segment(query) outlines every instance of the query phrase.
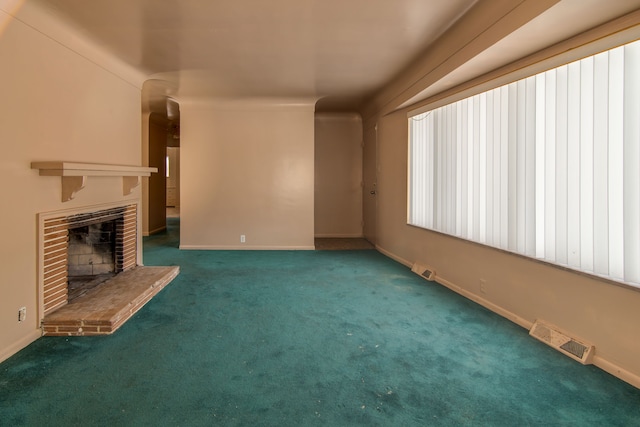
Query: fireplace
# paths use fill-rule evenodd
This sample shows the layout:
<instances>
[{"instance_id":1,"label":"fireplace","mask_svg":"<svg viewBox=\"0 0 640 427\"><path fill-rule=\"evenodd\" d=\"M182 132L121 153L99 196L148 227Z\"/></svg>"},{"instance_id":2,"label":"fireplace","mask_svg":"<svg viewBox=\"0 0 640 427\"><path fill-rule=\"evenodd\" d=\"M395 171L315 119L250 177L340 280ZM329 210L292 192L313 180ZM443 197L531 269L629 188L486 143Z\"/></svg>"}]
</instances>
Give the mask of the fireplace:
<instances>
[{"instance_id":1,"label":"fireplace","mask_svg":"<svg viewBox=\"0 0 640 427\"><path fill-rule=\"evenodd\" d=\"M39 276L41 327L43 335L56 336L80 336L105 335L113 333L178 275L179 267L142 266L138 248L141 241L138 232L138 203L124 202L121 204L102 205L97 208L88 207L73 211L54 212L39 214Z\"/></svg>"},{"instance_id":2,"label":"fireplace","mask_svg":"<svg viewBox=\"0 0 640 427\"><path fill-rule=\"evenodd\" d=\"M137 254L137 204L133 204L45 218L43 222L42 266L43 308L45 315L63 306L117 274L136 266Z\"/></svg>"},{"instance_id":3,"label":"fireplace","mask_svg":"<svg viewBox=\"0 0 640 427\"><path fill-rule=\"evenodd\" d=\"M64 336L84 336L112 334L179 274L179 267L142 266L141 248L142 240L138 232L141 201L138 197L118 202L47 212L38 213L38 314L43 335ZM91 192L84 190L88 181L96 177L120 177L122 196L127 197L140 185L142 177L147 177L158 169L152 167L55 161L31 162L32 169L38 169L41 177L60 177L61 201L65 203L73 200L80 191Z\"/></svg>"}]
</instances>

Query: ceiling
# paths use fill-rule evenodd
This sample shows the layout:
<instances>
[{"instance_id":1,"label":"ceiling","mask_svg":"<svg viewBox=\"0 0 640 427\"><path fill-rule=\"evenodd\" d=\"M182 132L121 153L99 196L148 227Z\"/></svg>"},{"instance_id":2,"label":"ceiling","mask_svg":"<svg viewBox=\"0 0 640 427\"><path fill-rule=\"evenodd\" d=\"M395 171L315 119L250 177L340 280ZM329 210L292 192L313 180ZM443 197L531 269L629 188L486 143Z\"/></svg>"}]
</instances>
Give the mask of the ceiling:
<instances>
[{"instance_id":1,"label":"ceiling","mask_svg":"<svg viewBox=\"0 0 640 427\"><path fill-rule=\"evenodd\" d=\"M171 117L178 109L166 98L239 98L250 97L307 98L318 100L317 110L355 110L409 65L479 0L136 0L35 0L50 13L72 26L91 40L149 77L143 92L151 109L161 109ZM542 15L529 32L521 29L512 41L501 41L501 48L475 58L476 63L445 82L449 86L499 62L506 63L585 29L579 26L595 25L640 7L640 0L563 0ZM583 14L585 19L571 20L575 13ZM554 26L551 31L539 31L550 23Z\"/></svg>"}]
</instances>

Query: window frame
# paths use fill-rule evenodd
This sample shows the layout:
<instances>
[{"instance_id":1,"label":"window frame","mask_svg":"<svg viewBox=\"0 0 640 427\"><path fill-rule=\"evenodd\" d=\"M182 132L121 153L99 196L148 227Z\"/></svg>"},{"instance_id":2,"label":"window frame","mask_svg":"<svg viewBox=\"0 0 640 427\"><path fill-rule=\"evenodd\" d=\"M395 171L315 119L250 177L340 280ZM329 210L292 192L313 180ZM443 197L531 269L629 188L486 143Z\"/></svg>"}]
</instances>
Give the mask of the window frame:
<instances>
[{"instance_id":1,"label":"window frame","mask_svg":"<svg viewBox=\"0 0 640 427\"><path fill-rule=\"evenodd\" d=\"M531 261L543 263L575 273L600 279L609 283L640 291L640 284L625 281L568 266L503 248L450 234L445 231L410 224L412 183L411 130L411 118L424 113L526 78L623 45L640 40L640 25L637 17L638 13L632 13L636 23L633 27L628 25L628 17L623 17L563 42L557 44L513 63L471 80L447 91L437 94L421 103L407 108L408 127L407 168L407 191L406 222L409 226L426 230L521 257ZM618 27L627 25L623 30Z\"/></svg>"}]
</instances>

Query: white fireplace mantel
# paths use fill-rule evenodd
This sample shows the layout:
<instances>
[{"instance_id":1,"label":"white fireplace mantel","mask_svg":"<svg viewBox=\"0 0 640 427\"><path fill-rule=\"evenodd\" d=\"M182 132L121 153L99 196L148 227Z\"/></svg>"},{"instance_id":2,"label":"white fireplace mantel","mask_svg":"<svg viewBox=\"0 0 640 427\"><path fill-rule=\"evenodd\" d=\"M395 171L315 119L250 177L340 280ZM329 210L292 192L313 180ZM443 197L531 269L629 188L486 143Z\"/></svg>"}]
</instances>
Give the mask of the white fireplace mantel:
<instances>
[{"instance_id":1,"label":"white fireplace mantel","mask_svg":"<svg viewBox=\"0 0 640 427\"><path fill-rule=\"evenodd\" d=\"M59 161L45 161L41 162L31 162L31 169L39 169L39 176L60 176L62 184L62 202L68 201L74 198L75 194L85 187L87 176L120 176L123 180L123 195L131 194L134 188L140 184L140 180L143 176L148 177L152 173L156 173L159 169L152 167L106 164L82 163Z\"/></svg>"}]
</instances>

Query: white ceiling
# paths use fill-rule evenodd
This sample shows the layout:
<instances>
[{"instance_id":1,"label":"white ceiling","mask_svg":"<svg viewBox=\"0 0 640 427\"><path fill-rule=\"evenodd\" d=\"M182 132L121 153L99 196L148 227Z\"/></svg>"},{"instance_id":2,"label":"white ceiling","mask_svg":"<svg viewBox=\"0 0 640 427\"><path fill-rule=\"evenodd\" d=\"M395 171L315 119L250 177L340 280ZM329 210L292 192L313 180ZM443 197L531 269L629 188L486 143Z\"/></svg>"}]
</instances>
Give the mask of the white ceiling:
<instances>
[{"instance_id":1,"label":"white ceiling","mask_svg":"<svg viewBox=\"0 0 640 427\"><path fill-rule=\"evenodd\" d=\"M34 0L101 46L152 79L145 87L147 100L158 101L164 106L167 95L177 98L209 97L226 98L251 97L308 98L319 99L319 109L354 110L407 66L478 0L90 0ZM640 0L562 0L560 4L551 8L527 31L524 26L512 41L502 41L499 50L488 51L486 57L475 58L476 64L445 82L449 86L499 62L506 63L575 33L640 7ZM581 14L581 20L570 20L572 14ZM541 33L539 28L552 28Z\"/></svg>"}]
</instances>

